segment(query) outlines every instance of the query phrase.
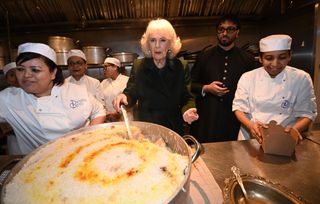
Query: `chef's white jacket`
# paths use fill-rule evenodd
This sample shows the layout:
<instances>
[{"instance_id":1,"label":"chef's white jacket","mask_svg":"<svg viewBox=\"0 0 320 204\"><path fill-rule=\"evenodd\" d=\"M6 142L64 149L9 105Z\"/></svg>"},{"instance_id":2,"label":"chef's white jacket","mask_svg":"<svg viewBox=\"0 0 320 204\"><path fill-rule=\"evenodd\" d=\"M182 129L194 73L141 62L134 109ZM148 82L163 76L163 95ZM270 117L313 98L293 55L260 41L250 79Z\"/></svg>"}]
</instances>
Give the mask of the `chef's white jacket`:
<instances>
[{"instance_id":1,"label":"chef's white jacket","mask_svg":"<svg viewBox=\"0 0 320 204\"><path fill-rule=\"evenodd\" d=\"M10 87L0 92L0 121L6 120L12 127L14 131L22 154L27 154L39 146L68 132L84 126L88 119L93 119L97 117L105 115L105 110L102 105L90 94L87 91L85 87L66 82L60 86L54 86L50 96L37 97L32 94L29 94L20 88Z\"/></svg>"},{"instance_id":2,"label":"chef's white jacket","mask_svg":"<svg viewBox=\"0 0 320 204\"><path fill-rule=\"evenodd\" d=\"M101 90L100 81L94 78L87 75L83 75L78 81L72 76L67 77L65 80L66 81L74 84L81 85L85 86L89 92L90 93L97 99L101 102L100 100L101 96Z\"/></svg>"},{"instance_id":3,"label":"chef's white jacket","mask_svg":"<svg viewBox=\"0 0 320 204\"><path fill-rule=\"evenodd\" d=\"M239 80L233 103L232 110L234 111L238 110L244 112L250 120L259 121L266 124L273 120L285 127L289 125L293 125L296 121L298 117L306 117L312 120L316 119L317 112L316 101L311 76L304 71L290 66L286 66L285 69L274 78L270 77L263 67L244 73ZM250 133L242 126L239 133L238 139L250 139Z\"/></svg>"},{"instance_id":4,"label":"chef's white jacket","mask_svg":"<svg viewBox=\"0 0 320 204\"><path fill-rule=\"evenodd\" d=\"M110 79L112 78L104 79L101 83L102 95L105 105L105 107L108 113L116 112L115 111L115 109L113 107L112 102L114 98L118 95L123 92L123 91L126 87L129 77L121 74L119 74L117 78L114 80Z\"/></svg>"}]
</instances>

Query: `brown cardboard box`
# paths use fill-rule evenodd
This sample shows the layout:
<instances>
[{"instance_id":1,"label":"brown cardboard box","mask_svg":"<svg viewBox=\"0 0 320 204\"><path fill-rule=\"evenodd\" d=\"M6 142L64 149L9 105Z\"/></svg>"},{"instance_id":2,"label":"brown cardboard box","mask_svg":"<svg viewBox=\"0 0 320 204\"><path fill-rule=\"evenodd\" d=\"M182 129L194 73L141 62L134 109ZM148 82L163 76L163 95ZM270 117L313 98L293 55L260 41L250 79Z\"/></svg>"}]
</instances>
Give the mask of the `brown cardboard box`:
<instances>
[{"instance_id":1,"label":"brown cardboard box","mask_svg":"<svg viewBox=\"0 0 320 204\"><path fill-rule=\"evenodd\" d=\"M291 156L293 153L298 142L300 137L301 137L299 132L295 129L291 129L289 133L284 132L285 128L280 125L277 125L276 121L271 121L268 126L268 128L263 128L262 126L262 135L263 139L262 146L264 153L271 154L287 156Z\"/></svg>"}]
</instances>

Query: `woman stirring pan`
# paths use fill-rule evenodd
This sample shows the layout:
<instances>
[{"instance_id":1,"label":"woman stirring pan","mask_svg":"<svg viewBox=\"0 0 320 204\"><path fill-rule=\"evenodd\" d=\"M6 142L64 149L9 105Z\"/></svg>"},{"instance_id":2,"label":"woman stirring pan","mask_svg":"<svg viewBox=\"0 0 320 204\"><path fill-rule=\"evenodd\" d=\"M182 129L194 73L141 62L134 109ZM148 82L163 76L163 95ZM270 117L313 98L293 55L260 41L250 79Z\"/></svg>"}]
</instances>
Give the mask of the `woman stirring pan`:
<instances>
[{"instance_id":1,"label":"woman stirring pan","mask_svg":"<svg viewBox=\"0 0 320 204\"><path fill-rule=\"evenodd\" d=\"M242 124L238 139L249 139L252 137L257 139L259 143L262 143L262 134L259 126L267 127L266 124L273 120L287 129L284 130L289 132L291 127L301 132L307 129L310 124L315 118L317 114L317 110L314 91L312 81L310 75L302 70L287 65L291 59L291 53L290 49L292 40L290 36L286 35L272 35L260 40L260 60L262 67L243 74L239 81L233 103L233 110L236 116Z\"/></svg>"},{"instance_id":2,"label":"woman stirring pan","mask_svg":"<svg viewBox=\"0 0 320 204\"><path fill-rule=\"evenodd\" d=\"M39 146L68 132L79 128L85 125L88 119L91 125L103 123L105 119L105 111L102 105L88 93L85 87L80 86L69 83L64 83L64 80L61 69L57 68L56 63L56 53L47 45L39 43L24 43L18 47L18 56L16 60L17 65L16 72L17 79L21 88L10 87L0 92L0 120L5 120L11 125L16 135L21 154L27 154Z\"/></svg>"},{"instance_id":3,"label":"woman stirring pan","mask_svg":"<svg viewBox=\"0 0 320 204\"><path fill-rule=\"evenodd\" d=\"M175 131L180 134L183 134L183 120L190 123L198 118L193 97L192 97L187 89L184 70L181 61L175 57L181 47L180 39L176 35L176 33L170 22L164 19L153 20L148 24L147 28L140 41L141 47L146 58L135 60L129 80L125 89L122 94L118 95L113 102L115 109L120 112L120 103L130 106L134 106L138 101L137 114L137 120L155 123L165 126Z\"/></svg>"}]
</instances>

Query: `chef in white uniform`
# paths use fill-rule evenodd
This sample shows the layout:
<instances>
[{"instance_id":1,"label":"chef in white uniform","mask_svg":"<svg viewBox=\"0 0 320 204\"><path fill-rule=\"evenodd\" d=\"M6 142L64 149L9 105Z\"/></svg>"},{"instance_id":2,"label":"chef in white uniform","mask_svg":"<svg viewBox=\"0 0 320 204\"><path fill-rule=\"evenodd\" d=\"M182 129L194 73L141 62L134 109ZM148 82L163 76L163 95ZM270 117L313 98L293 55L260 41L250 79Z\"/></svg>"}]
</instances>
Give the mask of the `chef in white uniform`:
<instances>
[{"instance_id":1,"label":"chef in white uniform","mask_svg":"<svg viewBox=\"0 0 320 204\"><path fill-rule=\"evenodd\" d=\"M290 128L294 128L300 132L306 130L311 123L316 117L317 113L316 100L312 80L309 74L302 70L287 65L291 59L291 53L290 49L292 40L290 36L286 35L271 35L260 40L260 60L262 67L243 74L238 83L232 108L242 125L239 134L238 139L242 140L245 139L255 138L262 144L262 137L259 126L267 127L267 124L272 120L283 126L289 132Z\"/></svg>"},{"instance_id":2,"label":"chef in white uniform","mask_svg":"<svg viewBox=\"0 0 320 204\"><path fill-rule=\"evenodd\" d=\"M17 81L15 73L16 64L15 62L11 62L7 64L3 67L3 71L5 76L6 81L9 85L10 86L20 87L19 86L18 81Z\"/></svg>"},{"instance_id":3,"label":"chef in white uniform","mask_svg":"<svg viewBox=\"0 0 320 204\"><path fill-rule=\"evenodd\" d=\"M109 57L105 59L104 64L104 75L105 79L101 82L103 101L104 100L105 107L107 111L107 121L111 121L110 122L119 120L120 116L120 115L114 108L112 104L113 99L123 91L126 87L129 77L124 75L120 73L121 66L120 61L115 58Z\"/></svg>"},{"instance_id":4,"label":"chef in white uniform","mask_svg":"<svg viewBox=\"0 0 320 204\"><path fill-rule=\"evenodd\" d=\"M76 84L85 86L91 94L99 100L100 100L101 89L100 82L100 81L96 79L85 74L87 70L87 62L85 54L80 50L78 49L72 49L68 52L67 56L68 58L67 60L69 72L70 72L70 76L66 78L66 81Z\"/></svg>"},{"instance_id":5,"label":"chef in white uniform","mask_svg":"<svg viewBox=\"0 0 320 204\"><path fill-rule=\"evenodd\" d=\"M62 74L62 70L56 66L56 54L54 50L45 44L37 43L23 43L18 48L16 75L21 88L10 87L0 92L0 121L7 121L12 127L16 135L20 153L27 154L39 146L68 132L82 127L89 119L91 125L103 123L105 119L105 110L101 104L89 93L85 87L69 83L64 83L64 79Z\"/></svg>"},{"instance_id":6,"label":"chef in white uniform","mask_svg":"<svg viewBox=\"0 0 320 204\"><path fill-rule=\"evenodd\" d=\"M1 129L4 128L3 131L4 132L6 133L7 141L7 153L10 155L15 155L20 153L19 151L15 152L18 148L17 140L10 125L9 124L5 122L6 123L1 123L0 126ZM5 76L5 79L9 86L19 87L15 72L16 67L16 63L14 62L10 62L3 67L3 71Z\"/></svg>"}]
</instances>

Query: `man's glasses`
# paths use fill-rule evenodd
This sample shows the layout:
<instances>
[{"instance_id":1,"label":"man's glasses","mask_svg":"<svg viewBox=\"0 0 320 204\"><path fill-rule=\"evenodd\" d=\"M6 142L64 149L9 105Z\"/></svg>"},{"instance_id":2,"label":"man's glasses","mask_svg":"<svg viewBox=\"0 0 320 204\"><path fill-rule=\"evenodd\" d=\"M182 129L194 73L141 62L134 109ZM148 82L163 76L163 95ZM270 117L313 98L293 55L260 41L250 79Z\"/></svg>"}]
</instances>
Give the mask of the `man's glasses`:
<instances>
[{"instance_id":1,"label":"man's glasses","mask_svg":"<svg viewBox=\"0 0 320 204\"><path fill-rule=\"evenodd\" d=\"M234 33L237 29L238 31L237 27L233 26L230 26L226 28L222 27L218 27L217 29L217 33L220 33L218 34L223 33L226 31L228 33Z\"/></svg>"},{"instance_id":2,"label":"man's glasses","mask_svg":"<svg viewBox=\"0 0 320 204\"><path fill-rule=\"evenodd\" d=\"M69 64L68 65L72 66L79 65L80 66L84 64L85 63L81 61L77 61L75 62L71 61L67 63Z\"/></svg>"}]
</instances>

